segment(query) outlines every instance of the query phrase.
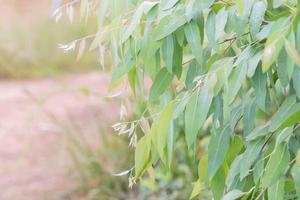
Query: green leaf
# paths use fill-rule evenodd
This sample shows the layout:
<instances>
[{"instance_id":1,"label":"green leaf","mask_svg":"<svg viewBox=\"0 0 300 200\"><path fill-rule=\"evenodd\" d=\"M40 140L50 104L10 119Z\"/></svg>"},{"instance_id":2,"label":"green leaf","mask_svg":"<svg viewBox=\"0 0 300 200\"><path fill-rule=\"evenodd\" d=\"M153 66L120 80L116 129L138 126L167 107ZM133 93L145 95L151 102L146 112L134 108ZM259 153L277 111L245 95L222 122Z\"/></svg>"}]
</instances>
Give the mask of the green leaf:
<instances>
[{"instance_id":1,"label":"green leaf","mask_svg":"<svg viewBox=\"0 0 300 200\"><path fill-rule=\"evenodd\" d=\"M196 60L193 60L189 66L186 77L185 84L187 89L192 89L194 85L194 80L196 77L200 75L200 71L201 67Z\"/></svg>"},{"instance_id":2,"label":"green leaf","mask_svg":"<svg viewBox=\"0 0 300 200\"><path fill-rule=\"evenodd\" d=\"M135 179L137 179L141 176L142 176L144 172L149 164L151 159L150 153L151 145L151 141L149 136L147 135L145 135L139 140L136 146L135 153Z\"/></svg>"},{"instance_id":3,"label":"green leaf","mask_svg":"<svg viewBox=\"0 0 300 200\"><path fill-rule=\"evenodd\" d=\"M300 56L297 51L297 50L293 44L288 40L285 40L285 47L286 51L289 56L300 69Z\"/></svg>"},{"instance_id":4,"label":"green leaf","mask_svg":"<svg viewBox=\"0 0 300 200\"><path fill-rule=\"evenodd\" d=\"M139 24L142 17L143 13L147 13L146 14L159 2L155 2L145 1L140 5L134 14L131 21L129 25L126 29L123 35L122 34L122 38L121 42L124 43L132 34L136 28Z\"/></svg>"},{"instance_id":5,"label":"green leaf","mask_svg":"<svg viewBox=\"0 0 300 200\"><path fill-rule=\"evenodd\" d=\"M280 178L278 181L269 187L268 192L268 199L271 200L280 200L284 199L284 185L285 183L284 178Z\"/></svg>"},{"instance_id":6,"label":"green leaf","mask_svg":"<svg viewBox=\"0 0 300 200\"><path fill-rule=\"evenodd\" d=\"M157 121L156 120L157 126L156 136L155 138L156 142L155 143L157 147L157 150L160 156L160 157L166 166L168 166L170 165L167 165L168 161L165 154L165 147L166 147L168 142L168 138L171 126L171 121L173 118L173 103L169 103L162 111Z\"/></svg>"},{"instance_id":7,"label":"green leaf","mask_svg":"<svg viewBox=\"0 0 300 200\"><path fill-rule=\"evenodd\" d=\"M249 141L257 139L265 136L269 133L270 133L269 130L269 124L265 124L265 125L255 128L246 138L247 141Z\"/></svg>"},{"instance_id":8,"label":"green leaf","mask_svg":"<svg viewBox=\"0 0 300 200\"><path fill-rule=\"evenodd\" d=\"M243 84L246 77L247 70L247 66L246 63L241 63L243 64L238 65L233 71L229 78L229 84L228 89L229 87L228 96L228 102L229 104L233 102L235 100L236 96L238 93L242 85Z\"/></svg>"},{"instance_id":9,"label":"green leaf","mask_svg":"<svg viewBox=\"0 0 300 200\"><path fill-rule=\"evenodd\" d=\"M198 63L202 63L203 56L201 40L200 33L197 23L193 20L191 21L185 25L184 30L186 37L187 40L193 54L198 62Z\"/></svg>"},{"instance_id":10,"label":"green leaf","mask_svg":"<svg viewBox=\"0 0 300 200\"><path fill-rule=\"evenodd\" d=\"M300 122L300 103L298 103L293 106L292 107L288 113L287 117L285 119L278 129L283 129L283 128L291 126L299 122Z\"/></svg>"},{"instance_id":11,"label":"green leaf","mask_svg":"<svg viewBox=\"0 0 300 200\"><path fill-rule=\"evenodd\" d=\"M216 24L215 13L211 10L208 15L207 18L206 27L205 25L206 34L209 45L211 45L213 49L217 52L219 51L219 46L217 42L215 37L216 33Z\"/></svg>"},{"instance_id":12,"label":"green leaf","mask_svg":"<svg viewBox=\"0 0 300 200\"><path fill-rule=\"evenodd\" d=\"M286 26L288 23L288 18L281 18L281 19L272 24L270 34L267 39L262 59L262 71L264 72L268 71L271 66L276 59L283 46L284 42L284 37L286 33Z\"/></svg>"},{"instance_id":13,"label":"green leaf","mask_svg":"<svg viewBox=\"0 0 300 200\"><path fill-rule=\"evenodd\" d=\"M224 8L223 8L217 13L216 18L215 22L216 20L217 24L216 22L216 30L215 37L216 39L220 39L223 35L225 33L224 31L227 21L228 17L228 13L226 9Z\"/></svg>"},{"instance_id":14,"label":"green leaf","mask_svg":"<svg viewBox=\"0 0 300 200\"><path fill-rule=\"evenodd\" d=\"M213 134L209 143L208 148L208 164L209 176L211 180L223 163L230 143L230 139L232 131L229 125L221 129L218 129L215 134Z\"/></svg>"},{"instance_id":15,"label":"green leaf","mask_svg":"<svg viewBox=\"0 0 300 200\"><path fill-rule=\"evenodd\" d=\"M162 45L162 53L165 63L166 67L171 74L173 70L174 49L174 38L173 34L171 34L166 37Z\"/></svg>"},{"instance_id":16,"label":"green leaf","mask_svg":"<svg viewBox=\"0 0 300 200\"><path fill-rule=\"evenodd\" d=\"M230 144L228 151L226 155L226 159L227 163L231 163L238 154L242 149L244 146L243 141L241 137L237 135L236 134L233 138L232 142Z\"/></svg>"},{"instance_id":17,"label":"green leaf","mask_svg":"<svg viewBox=\"0 0 300 200\"><path fill-rule=\"evenodd\" d=\"M196 0L189 0L187 5L186 8L186 13L188 20L191 20L196 14L204 9L208 8L212 5L215 0L200 0L202 1Z\"/></svg>"},{"instance_id":18,"label":"green leaf","mask_svg":"<svg viewBox=\"0 0 300 200\"><path fill-rule=\"evenodd\" d=\"M174 75L175 74L176 75L178 79L180 79L182 72L182 65L183 53L183 49L179 44L177 41L178 40L175 40L174 45L174 53L173 66L172 70Z\"/></svg>"},{"instance_id":19,"label":"green leaf","mask_svg":"<svg viewBox=\"0 0 300 200\"><path fill-rule=\"evenodd\" d=\"M191 199L199 195L205 188L203 184L200 180L199 180L195 182L193 188L192 193L190 195L189 199Z\"/></svg>"},{"instance_id":20,"label":"green leaf","mask_svg":"<svg viewBox=\"0 0 300 200\"><path fill-rule=\"evenodd\" d=\"M293 82L291 83L293 83L293 87L298 98L299 100L300 98L300 80L299 82L300 78L300 69L296 68L295 67L292 78Z\"/></svg>"},{"instance_id":21,"label":"green leaf","mask_svg":"<svg viewBox=\"0 0 300 200\"><path fill-rule=\"evenodd\" d=\"M280 51L283 46L283 40L279 35L277 40L276 40L272 43L266 46L264 50L262 61L262 71L264 72L268 71L271 66L275 60L276 60L278 55Z\"/></svg>"},{"instance_id":22,"label":"green leaf","mask_svg":"<svg viewBox=\"0 0 300 200\"><path fill-rule=\"evenodd\" d=\"M200 127L197 120L198 120L200 113L201 112L199 108L200 108L199 103L199 94L196 92L195 92L190 99L186 106L185 115L185 134L187 143L189 147L193 144L198 132L198 130Z\"/></svg>"},{"instance_id":23,"label":"green leaf","mask_svg":"<svg viewBox=\"0 0 300 200\"><path fill-rule=\"evenodd\" d=\"M252 11L250 17L250 31L252 38L256 38L256 35L259 31L264 18L264 16L266 9L267 8L265 3L261 1L257 1L253 6Z\"/></svg>"},{"instance_id":24,"label":"green leaf","mask_svg":"<svg viewBox=\"0 0 300 200\"><path fill-rule=\"evenodd\" d=\"M279 53L277 64L278 64L278 68L277 72L281 83L284 87L287 87L291 79L294 68L294 63L289 59L287 54L285 50L281 50L280 55Z\"/></svg>"},{"instance_id":25,"label":"green leaf","mask_svg":"<svg viewBox=\"0 0 300 200\"><path fill-rule=\"evenodd\" d=\"M179 0L162 0L160 4L161 9L163 10L167 10L175 6L178 1Z\"/></svg>"},{"instance_id":26,"label":"green leaf","mask_svg":"<svg viewBox=\"0 0 300 200\"><path fill-rule=\"evenodd\" d=\"M266 110L266 106L267 90L267 75L262 73L261 68L257 68L252 80L253 88L254 86L256 97L256 101L259 108L264 111Z\"/></svg>"},{"instance_id":27,"label":"green leaf","mask_svg":"<svg viewBox=\"0 0 300 200\"><path fill-rule=\"evenodd\" d=\"M245 151L242 155L242 159L241 159L240 163L244 163L240 166L240 178L241 180L246 177L249 173L249 170L254 162L257 158L258 157L262 147L263 146L265 141L261 139L256 139L258 140L254 140L248 143Z\"/></svg>"},{"instance_id":28,"label":"green leaf","mask_svg":"<svg viewBox=\"0 0 300 200\"><path fill-rule=\"evenodd\" d=\"M149 100L152 101L156 100L157 98L165 92L168 86L172 80L172 75L168 72L166 68L162 68L159 72L155 78L154 82L151 87L150 91Z\"/></svg>"},{"instance_id":29,"label":"green leaf","mask_svg":"<svg viewBox=\"0 0 300 200\"><path fill-rule=\"evenodd\" d=\"M195 92L189 101L186 107L185 116L185 134L188 147L191 147L194 143L196 139L198 132L198 131L203 125L205 121L209 111L210 106L212 101L213 95L210 91L210 82L207 82L206 84L199 93Z\"/></svg>"},{"instance_id":30,"label":"green leaf","mask_svg":"<svg viewBox=\"0 0 300 200\"><path fill-rule=\"evenodd\" d=\"M265 172L262 178L262 183L263 187L268 187L275 183L285 172L289 164L290 159L290 155L289 153L287 144L283 143L281 144L276 146L274 151L272 152L268 162L265 169Z\"/></svg>"},{"instance_id":31,"label":"green leaf","mask_svg":"<svg viewBox=\"0 0 300 200\"><path fill-rule=\"evenodd\" d=\"M300 198L300 168L298 166L294 165L292 168L291 172L295 185L297 196L299 200Z\"/></svg>"},{"instance_id":32,"label":"green leaf","mask_svg":"<svg viewBox=\"0 0 300 200\"><path fill-rule=\"evenodd\" d=\"M241 155L237 155L230 166L226 181L227 190L237 189L236 184L236 182L240 182L240 180L239 176L238 176L241 163L242 156Z\"/></svg>"},{"instance_id":33,"label":"green leaf","mask_svg":"<svg viewBox=\"0 0 300 200\"><path fill-rule=\"evenodd\" d=\"M214 199L218 200L221 199L222 196L224 191L225 183L225 175L223 167L219 169L212 179L210 184Z\"/></svg>"},{"instance_id":34,"label":"green leaf","mask_svg":"<svg viewBox=\"0 0 300 200\"><path fill-rule=\"evenodd\" d=\"M283 125L286 119L292 114L294 110L294 106L296 102L296 100L295 96L290 96L285 100L275 114L272 116L269 130L272 132L276 130ZM285 116L285 118L281 117L284 116Z\"/></svg>"},{"instance_id":35,"label":"green leaf","mask_svg":"<svg viewBox=\"0 0 300 200\"><path fill-rule=\"evenodd\" d=\"M239 198L243 196L245 193L239 190L233 190L229 192L221 199L224 200L234 200Z\"/></svg>"},{"instance_id":36,"label":"green leaf","mask_svg":"<svg viewBox=\"0 0 300 200\"><path fill-rule=\"evenodd\" d=\"M156 29L155 35L155 39L158 40L160 40L169 35L175 31L186 23L186 19L184 14L185 13L179 10L180 11L175 12L171 15L168 15L161 19Z\"/></svg>"},{"instance_id":37,"label":"green leaf","mask_svg":"<svg viewBox=\"0 0 300 200\"><path fill-rule=\"evenodd\" d=\"M116 67L115 66L114 71L112 77L112 82L114 82L120 79L121 78L131 70L134 66L134 61L131 55L129 54L127 54L120 64Z\"/></svg>"},{"instance_id":38,"label":"green leaf","mask_svg":"<svg viewBox=\"0 0 300 200\"><path fill-rule=\"evenodd\" d=\"M206 154L203 156L202 156L199 162L198 169L198 175L200 181L206 184L210 183L209 182L208 167L208 155Z\"/></svg>"},{"instance_id":39,"label":"green leaf","mask_svg":"<svg viewBox=\"0 0 300 200\"><path fill-rule=\"evenodd\" d=\"M242 16L243 16L244 6L244 0L236 0L236 7L239 15Z\"/></svg>"}]
</instances>

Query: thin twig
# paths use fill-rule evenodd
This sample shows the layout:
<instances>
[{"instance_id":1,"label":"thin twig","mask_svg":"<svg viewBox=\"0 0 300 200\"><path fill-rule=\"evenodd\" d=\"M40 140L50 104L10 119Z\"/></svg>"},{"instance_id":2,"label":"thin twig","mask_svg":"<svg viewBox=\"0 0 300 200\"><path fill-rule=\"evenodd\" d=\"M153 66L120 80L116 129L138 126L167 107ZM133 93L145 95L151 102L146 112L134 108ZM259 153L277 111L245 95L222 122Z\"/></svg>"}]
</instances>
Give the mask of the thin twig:
<instances>
[{"instance_id":1,"label":"thin twig","mask_svg":"<svg viewBox=\"0 0 300 200\"><path fill-rule=\"evenodd\" d=\"M266 191L266 188L264 188L259 194L255 200L260 200L262 196L263 196Z\"/></svg>"}]
</instances>

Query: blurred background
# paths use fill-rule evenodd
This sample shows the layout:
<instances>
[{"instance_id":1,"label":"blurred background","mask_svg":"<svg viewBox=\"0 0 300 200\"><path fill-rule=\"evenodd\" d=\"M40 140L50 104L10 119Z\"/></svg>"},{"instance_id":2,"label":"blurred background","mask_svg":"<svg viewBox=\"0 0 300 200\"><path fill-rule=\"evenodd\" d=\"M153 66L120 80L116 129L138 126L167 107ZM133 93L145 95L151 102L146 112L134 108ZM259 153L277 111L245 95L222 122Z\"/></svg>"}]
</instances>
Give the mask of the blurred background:
<instances>
[{"instance_id":1,"label":"blurred background","mask_svg":"<svg viewBox=\"0 0 300 200\"><path fill-rule=\"evenodd\" d=\"M127 177L115 177L110 174L127 169L132 163L132 156L127 141L112 133L111 126L118 118L118 111L120 107L118 100L106 99L102 97L109 95L107 88L109 81L109 76L102 71L98 61L98 51L86 52L79 61L76 61L77 52L73 51L66 53L59 46L81 37L95 33L97 29L95 19L92 17L85 23L75 19L72 25L64 16L57 24L51 14L60 3L67 3L62 1L40 0L0 0L0 142L0 200L9 200L104 199L125 199L129 194ZM124 149L118 153L117 149Z\"/></svg>"}]
</instances>

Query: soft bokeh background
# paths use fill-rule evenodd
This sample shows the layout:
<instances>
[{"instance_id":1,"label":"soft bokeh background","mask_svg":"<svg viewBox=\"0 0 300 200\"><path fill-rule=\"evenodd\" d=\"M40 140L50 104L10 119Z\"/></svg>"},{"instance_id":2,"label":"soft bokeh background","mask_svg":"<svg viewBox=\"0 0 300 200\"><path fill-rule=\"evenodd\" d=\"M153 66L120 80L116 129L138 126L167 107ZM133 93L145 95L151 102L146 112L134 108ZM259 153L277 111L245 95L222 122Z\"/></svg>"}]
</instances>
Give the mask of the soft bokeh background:
<instances>
[{"instance_id":1,"label":"soft bokeh background","mask_svg":"<svg viewBox=\"0 0 300 200\"><path fill-rule=\"evenodd\" d=\"M132 163L132 153L125 138L119 137L112 133L111 126L117 119L121 102L104 97L111 94L107 89L109 81L109 75L100 70L97 51L86 52L78 62L76 62L76 51L65 53L57 46L96 32L95 18L91 17L85 24L76 18L72 24L64 17L57 24L50 16L54 8L51 0L0 0L0 142L0 200L29 200L94 199L126 199L135 192L128 189L128 181L126 177L115 177L110 175L129 168Z\"/></svg>"}]
</instances>

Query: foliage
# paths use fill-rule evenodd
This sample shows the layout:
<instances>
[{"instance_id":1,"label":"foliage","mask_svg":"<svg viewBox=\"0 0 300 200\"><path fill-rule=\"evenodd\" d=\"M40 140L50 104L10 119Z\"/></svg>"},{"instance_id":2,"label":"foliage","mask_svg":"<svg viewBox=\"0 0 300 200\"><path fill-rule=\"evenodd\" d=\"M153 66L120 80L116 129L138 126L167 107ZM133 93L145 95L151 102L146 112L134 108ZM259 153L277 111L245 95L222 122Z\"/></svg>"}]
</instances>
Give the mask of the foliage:
<instances>
[{"instance_id":1,"label":"foliage","mask_svg":"<svg viewBox=\"0 0 300 200\"><path fill-rule=\"evenodd\" d=\"M138 136L135 152L135 163L133 180L152 180L154 184L159 177L159 171L172 174L180 165L175 162L178 151L191 151L195 160L193 168L198 165L198 174L196 179L186 183L192 186L191 182L195 181L190 199L210 191L214 199L300 199L299 187L300 161L299 141L300 131L299 127L300 115L300 1L275 0L271 1L253 0L227 0L223 1L205 0L121 1L100 1L99 6L108 5L107 15L99 12L101 22L108 20L109 24L100 23L98 35L103 33L102 29L110 27L110 37L104 39L94 38L100 46L109 46L113 65L112 86L128 81L135 101L144 104L144 111L139 113L136 120L117 124L113 127L121 133L127 133L134 138ZM181 138L185 138L187 147L178 149ZM127 8L135 10L128 21ZM146 88L152 82L150 90Z\"/></svg>"}]
</instances>

